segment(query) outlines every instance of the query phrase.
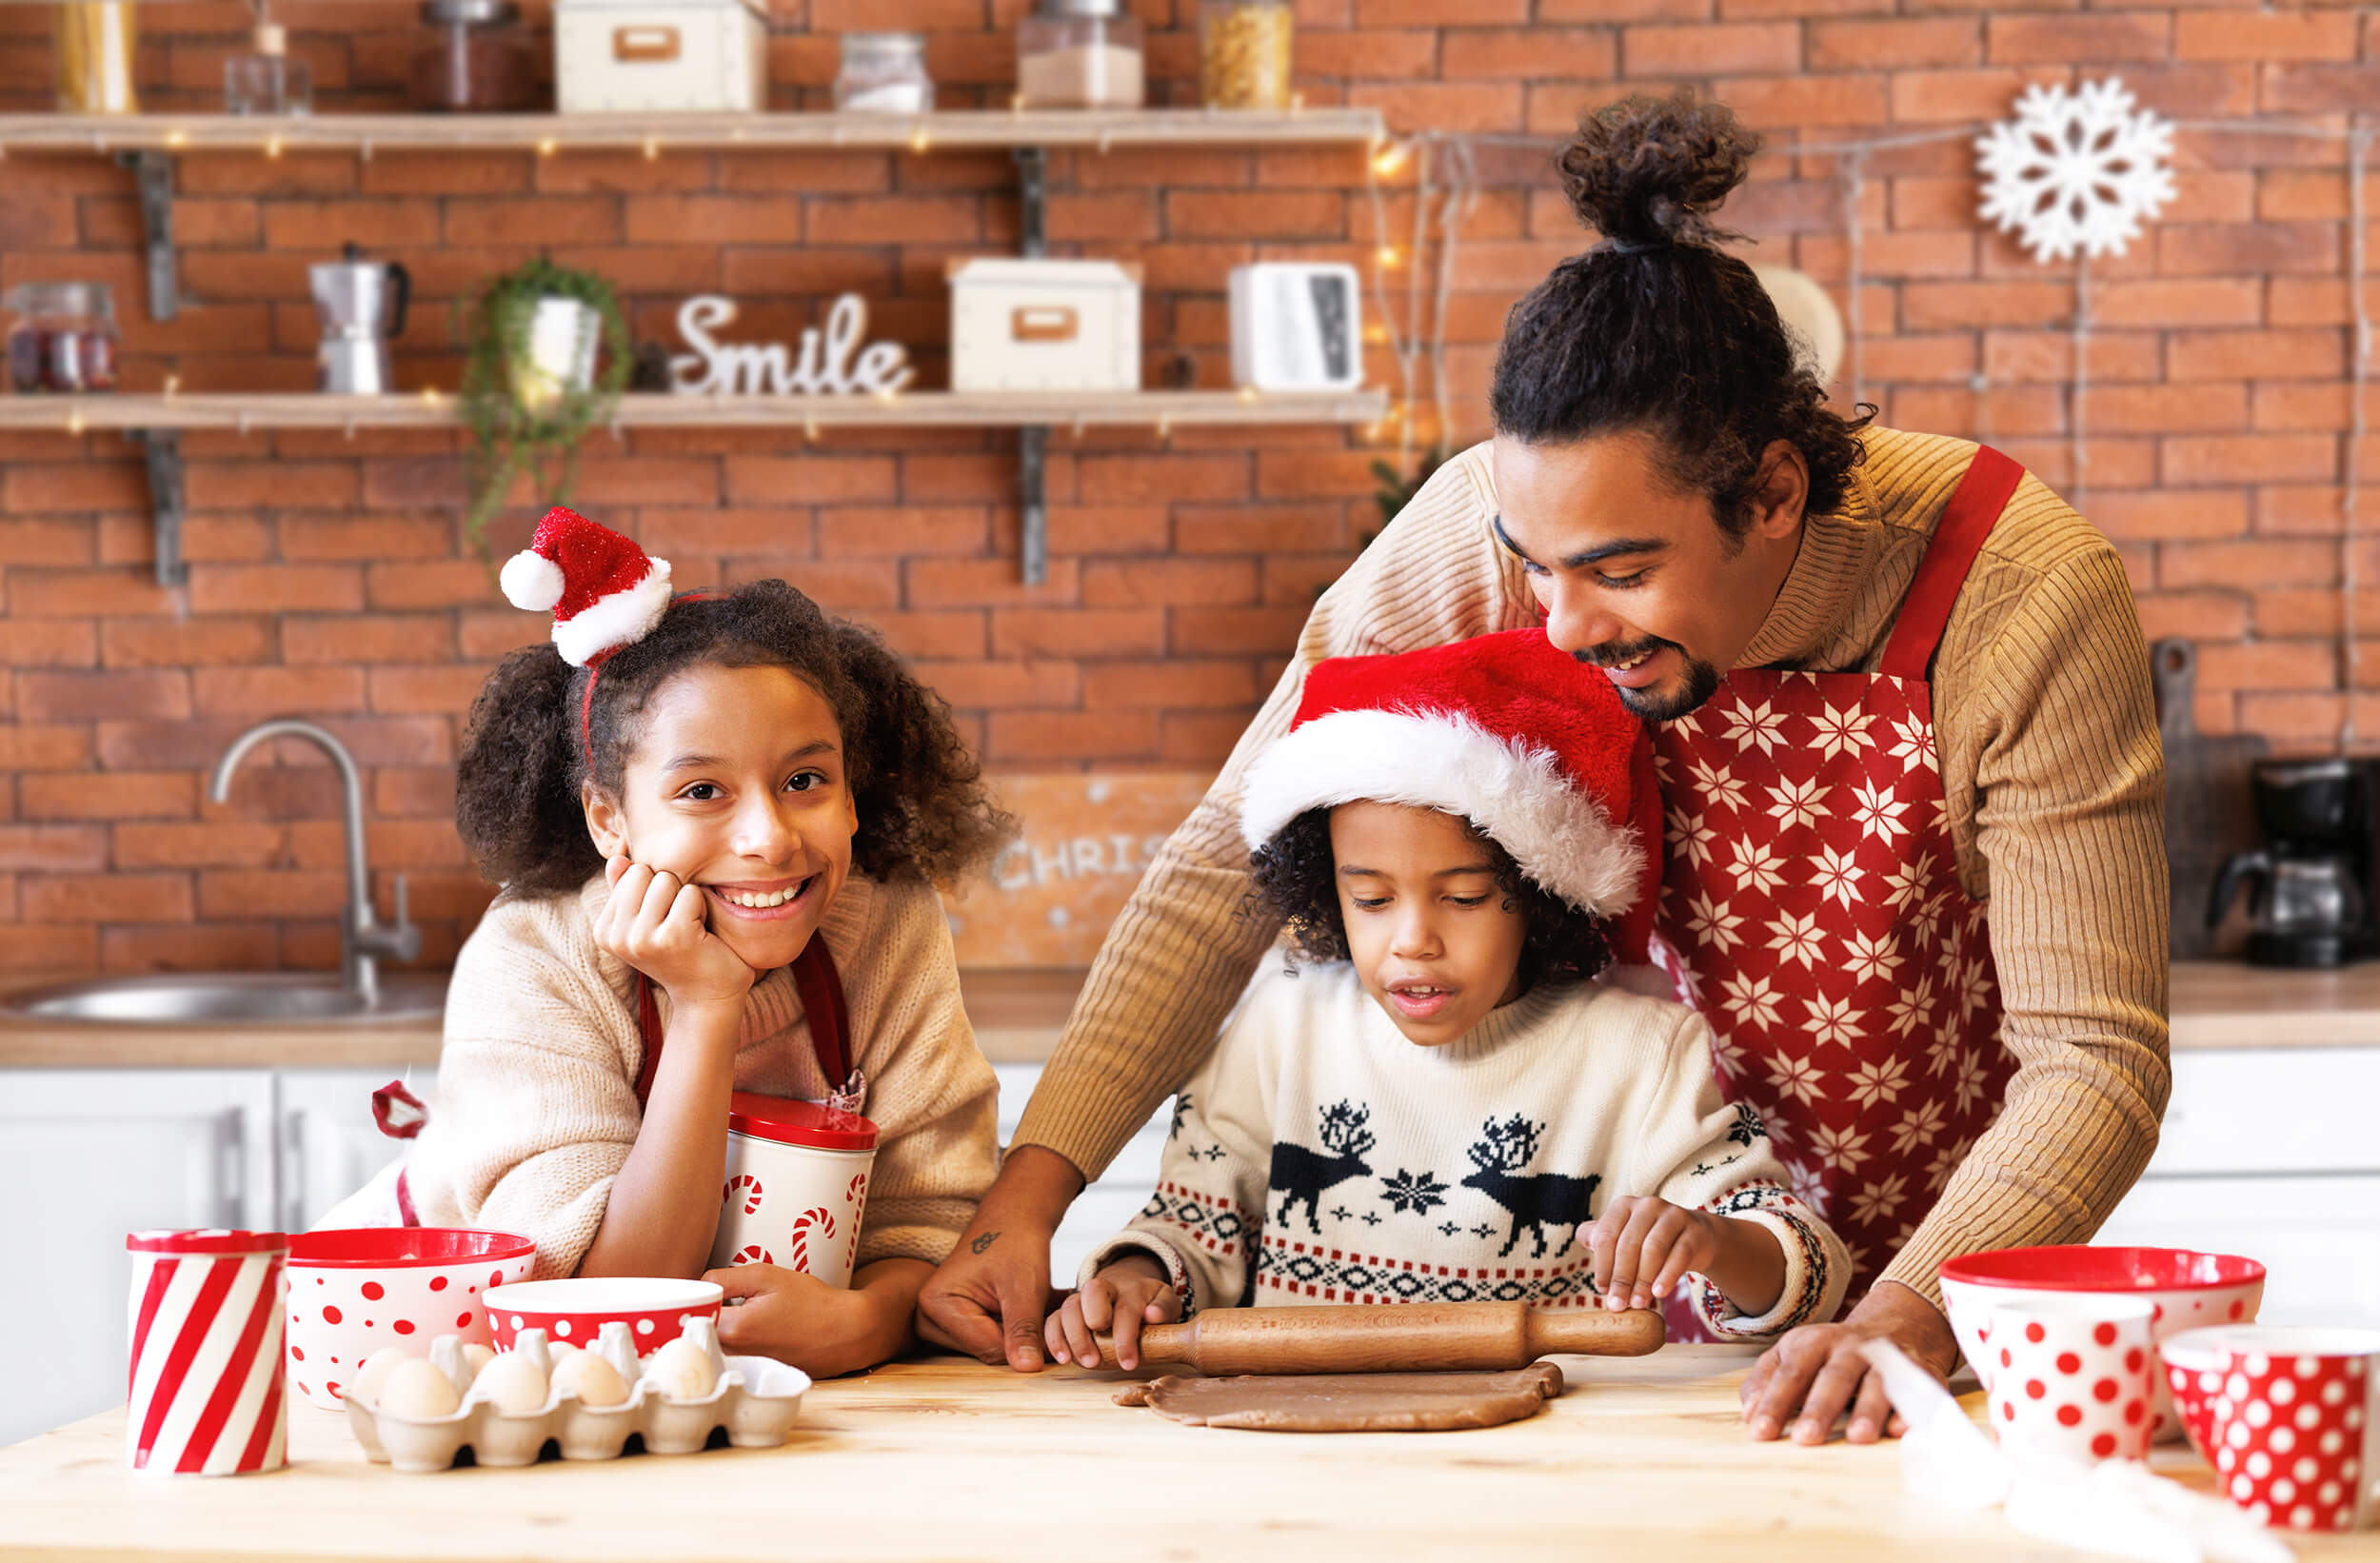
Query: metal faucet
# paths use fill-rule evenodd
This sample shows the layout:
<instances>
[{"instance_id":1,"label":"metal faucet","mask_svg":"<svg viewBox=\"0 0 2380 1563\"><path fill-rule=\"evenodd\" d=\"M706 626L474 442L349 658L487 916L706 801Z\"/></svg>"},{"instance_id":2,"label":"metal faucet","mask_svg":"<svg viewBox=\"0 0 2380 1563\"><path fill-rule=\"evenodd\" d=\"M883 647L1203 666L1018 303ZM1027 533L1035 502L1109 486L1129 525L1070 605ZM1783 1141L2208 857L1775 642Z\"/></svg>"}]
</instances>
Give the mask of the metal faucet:
<instances>
[{"instance_id":1,"label":"metal faucet","mask_svg":"<svg viewBox=\"0 0 2380 1563\"><path fill-rule=\"evenodd\" d=\"M322 749L339 769L344 788L345 839L349 897L342 930L342 979L368 1010L378 1001L378 960L410 960L419 955L422 933L408 921L406 879L400 874L394 880L395 922L386 927L376 922L367 867L362 789L359 771L346 747L328 731L311 722L281 718L257 724L236 738L218 762L208 793L212 802L226 802L231 778L249 750L267 740L285 737L305 739Z\"/></svg>"}]
</instances>

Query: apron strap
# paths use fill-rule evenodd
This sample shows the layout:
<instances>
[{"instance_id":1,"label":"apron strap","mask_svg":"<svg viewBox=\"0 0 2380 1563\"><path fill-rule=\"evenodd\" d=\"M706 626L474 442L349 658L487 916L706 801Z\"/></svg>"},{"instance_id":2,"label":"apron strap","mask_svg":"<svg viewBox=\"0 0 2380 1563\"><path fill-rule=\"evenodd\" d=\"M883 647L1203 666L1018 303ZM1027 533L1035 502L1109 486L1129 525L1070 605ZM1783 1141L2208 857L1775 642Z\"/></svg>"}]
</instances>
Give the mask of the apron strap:
<instances>
[{"instance_id":1,"label":"apron strap","mask_svg":"<svg viewBox=\"0 0 2380 1563\"><path fill-rule=\"evenodd\" d=\"M1993 447L1979 445L1961 482L1946 506L1906 597L1878 671L1887 676L1920 682L1926 678L1951 612L1984 541L2025 474L2021 465Z\"/></svg>"},{"instance_id":2,"label":"apron strap","mask_svg":"<svg viewBox=\"0 0 2380 1563\"><path fill-rule=\"evenodd\" d=\"M817 1062L831 1096L844 1090L851 1078L848 1039L849 1024L843 988L823 935L814 934L789 968L807 1023ZM639 1023L645 1053L635 1089L641 1110L648 1099L664 1038L653 984L641 972L637 976Z\"/></svg>"}]
</instances>

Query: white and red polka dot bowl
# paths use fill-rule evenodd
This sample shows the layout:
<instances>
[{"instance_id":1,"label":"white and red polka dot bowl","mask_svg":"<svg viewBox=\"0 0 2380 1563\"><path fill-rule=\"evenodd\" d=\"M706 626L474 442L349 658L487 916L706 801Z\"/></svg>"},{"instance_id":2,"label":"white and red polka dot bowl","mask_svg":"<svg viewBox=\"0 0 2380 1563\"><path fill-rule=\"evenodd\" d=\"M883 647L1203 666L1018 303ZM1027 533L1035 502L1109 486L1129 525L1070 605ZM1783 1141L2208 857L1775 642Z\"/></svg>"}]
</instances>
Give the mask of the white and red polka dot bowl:
<instances>
[{"instance_id":1,"label":"white and red polka dot bowl","mask_svg":"<svg viewBox=\"0 0 2380 1563\"><path fill-rule=\"evenodd\" d=\"M2178 1333L2160 1347L2169 1386L2192 1440L2215 1468L2219 1489L2262 1523L2311 1532L2341 1532L2370 1527L2380 1514L2374 1467L2380 1460L2380 1330L2253 1326L2211 1328Z\"/></svg>"},{"instance_id":2,"label":"white and red polka dot bowl","mask_svg":"<svg viewBox=\"0 0 2380 1563\"><path fill-rule=\"evenodd\" d=\"M291 1382L307 1401L328 1410L341 1409L341 1390L369 1355L394 1344L425 1356L434 1336L453 1333L468 1342L490 1343L491 1330L483 1299L492 1288L526 1278L534 1263L535 1242L514 1235L465 1229L391 1227L319 1231L291 1237L288 1259L288 1363Z\"/></svg>"},{"instance_id":3,"label":"white and red polka dot bowl","mask_svg":"<svg viewBox=\"0 0 2380 1563\"><path fill-rule=\"evenodd\" d=\"M1939 1279L1954 1332L1969 1363L1986 1362L1990 1311L2008 1303L2080 1293L2139 1297L2152 1305L2152 1334L2159 1342L2179 1332L2206 1326L2253 1322L2260 1305L2267 1272L2261 1263L2245 1257L2176 1249L2114 1246L2063 1245L1988 1251L1959 1256L1941 1265ZM2152 1438L2176 1440L2183 1435L2163 1375L2152 1373Z\"/></svg>"},{"instance_id":4,"label":"white and red polka dot bowl","mask_svg":"<svg viewBox=\"0 0 2380 1563\"><path fill-rule=\"evenodd\" d=\"M625 1322L640 1355L681 1335L687 1317L718 1318L724 1294L715 1282L651 1277L578 1277L526 1282L500 1288L486 1297L497 1350L509 1351L521 1331L544 1329L551 1341L583 1346L594 1341L605 1322Z\"/></svg>"}]
</instances>

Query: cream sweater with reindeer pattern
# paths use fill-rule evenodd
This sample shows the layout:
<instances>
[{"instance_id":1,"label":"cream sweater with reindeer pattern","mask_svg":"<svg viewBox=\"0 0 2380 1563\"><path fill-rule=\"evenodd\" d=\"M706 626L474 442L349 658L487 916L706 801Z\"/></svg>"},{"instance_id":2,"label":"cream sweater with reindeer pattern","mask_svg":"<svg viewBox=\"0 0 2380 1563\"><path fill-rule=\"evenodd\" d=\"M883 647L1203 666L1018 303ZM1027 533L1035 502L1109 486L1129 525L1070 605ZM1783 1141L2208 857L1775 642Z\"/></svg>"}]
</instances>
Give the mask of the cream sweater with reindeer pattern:
<instances>
[{"instance_id":1,"label":"cream sweater with reindeer pattern","mask_svg":"<svg viewBox=\"0 0 2380 1563\"><path fill-rule=\"evenodd\" d=\"M1597 983L1545 983L1495 1011L1459 1040L1434 1049L1409 1042L1367 994L1348 961L1282 969L1276 959L1258 974L1205 1065L1180 1096L1156 1193L1140 1216L1084 1261L1082 1280L1121 1253L1144 1250L1164 1263L1189 1313L1202 1306L1517 1300L1553 1310L1594 1307L1596 1277L1577 1231L1619 1194L1648 1195L1759 1222L1775 1232L1787 1257L1786 1284L1771 1311L1747 1317L1696 1277L1690 1283L1696 1306L1719 1333L1758 1338L1835 1316L1850 1269L1841 1244L1820 1217L1790 1193L1756 1115L1722 1100L1712 1077L1708 1025L1689 1008Z\"/></svg>"}]
</instances>

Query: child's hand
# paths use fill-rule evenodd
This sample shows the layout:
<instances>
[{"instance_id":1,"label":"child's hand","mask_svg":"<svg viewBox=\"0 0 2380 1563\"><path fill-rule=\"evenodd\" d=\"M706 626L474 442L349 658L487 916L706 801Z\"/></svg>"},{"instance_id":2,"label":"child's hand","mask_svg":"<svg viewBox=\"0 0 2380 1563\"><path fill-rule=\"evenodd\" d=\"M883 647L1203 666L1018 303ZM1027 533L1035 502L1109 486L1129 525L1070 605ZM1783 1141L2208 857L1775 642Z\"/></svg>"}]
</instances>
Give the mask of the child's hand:
<instances>
[{"instance_id":1,"label":"child's hand","mask_svg":"<svg viewBox=\"0 0 2380 1563\"><path fill-rule=\"evenodd\" d=\"M625 961L666 990L674 1006L684 1007L713 1003L740 1005L757 976L707 925L704 894L699 887L666 872L615 857L606 861L605 874L610 885L609 899L593 920L593 933L600 948Z\"/></svg>"},{"instance_id":2,"label":"child's hand","mask_svg":"<svg viewBox=\"0 0 2380 1563\"><path fill-rule=\"evenodd\" d=\"M1102 1365L1096 1335L1111 1334L1117 1367L1129 1370L1138 1367L1140 1334L1144 1324L1173 1322L1180 1317L1180 1303L1164 1270L1154 1259L1142 1255L1127 1255L1105 1266L1046 1320L1044 1335L1051 1355L1061 1364L1073 1360L1089 1369Z\"/></svg>"},{"instance_id":3,"label":"child's hand","mask_svg":"<svg viewBox=\"0 0 2380 1563\"><path fill-rule=\"evenodd\" d=\"M764 1263L708 1271L702 1278L721 1285L728 1304L721 1309L717 1326L722 1348L731 1354L766 1355L788 1363L820 1379L871 1367L898 1349L900 1330L887 1334L867 1294L832 1286L812 1276Z\"/></svg>"},{"instance_id":4,"label":"child's hand","mask_svg":"<svg viewBox=\"0 0 2380 1563\"><path fill-rule=\"evenodd\" d=\"M1667 1296L1689 1271L1707 1273L1721 1254L1720 1217L1691 1211L1651 1196L1622 1196L1615 1198L1597 1220L1581 1232L1580 1238L1591 1250L1593 1268L1607 1310L1643 1309Z\"/></svg>"}]
</instances>

